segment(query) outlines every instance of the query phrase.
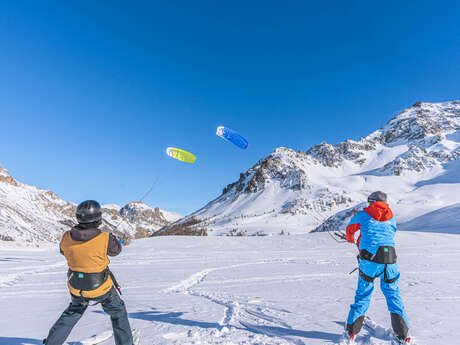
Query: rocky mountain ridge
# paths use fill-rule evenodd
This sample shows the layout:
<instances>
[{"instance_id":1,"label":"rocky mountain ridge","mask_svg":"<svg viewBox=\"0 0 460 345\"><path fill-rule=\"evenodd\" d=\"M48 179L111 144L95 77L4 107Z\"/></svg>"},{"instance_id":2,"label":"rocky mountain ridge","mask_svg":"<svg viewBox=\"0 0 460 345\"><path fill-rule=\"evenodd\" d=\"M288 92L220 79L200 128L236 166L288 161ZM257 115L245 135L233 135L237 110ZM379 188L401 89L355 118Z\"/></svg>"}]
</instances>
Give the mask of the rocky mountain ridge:
<instances>
[{"instance_id":1,"label":"rocky mountain ridge","mask_svg":"<svg viewBox=\"0 0 460 345\"><path fill-rule=\"evenodd\" d=\"M314 146L305 151L297 151L282 147L257 162L253 167L240 174L239 179L224 188L221 196L209 203L203 208L176 223L166 227L159 232L174 233L174 229L180 229L191 217L195 220L189 231L196 227L202 234L204 228L208 234L257 234L278 232L285 229L291 232L304 232L316 229L329 218L342 211L355 207L363 201L370 192L380 189L388 192L402 220L406 221L441 207L460 202L460 171L457 164L460 153L460 101L440 103L429 103L419 102L399 114L378 130L358 140L347 140L335 145L324 143Z\"/></svg>"},{"instance_id":2,"label":"rocky mountain ridge","mask_svg":"<svg viewBox=\"0 0 460 345\"><path fill-rule=\"evenodd\" d=\"M0 241L21 242L27 245L38 245L45 242L58 242L63 232L75 224L74 216L76 208L75 204L65 201L51 191L45 190L19 182L11 176L7 170L0 166ZM103 230L114 232L129 242L129 239L147 237L157 230L182 217L175 213L163 211L158 208L152 208L140 201L128 203L122 209L117 205L103 205Z\"/></svg>"}]
</instances>

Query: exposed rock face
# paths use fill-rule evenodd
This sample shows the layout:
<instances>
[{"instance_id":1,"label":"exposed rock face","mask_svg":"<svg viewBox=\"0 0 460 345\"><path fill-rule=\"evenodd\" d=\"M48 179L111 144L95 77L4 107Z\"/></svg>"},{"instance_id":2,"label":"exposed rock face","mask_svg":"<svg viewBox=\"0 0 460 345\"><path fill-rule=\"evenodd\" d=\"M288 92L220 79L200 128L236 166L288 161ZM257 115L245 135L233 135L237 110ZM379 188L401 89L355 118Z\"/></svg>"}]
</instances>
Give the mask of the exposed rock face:
<instances>
[{"instance_id":1,"label":"exposed rock face","mask_svg":"<svg viewBox=\"0 0 460 345\"><path fill-rule=\"evenodd\" d=\"M44 242L56 242L60 240L63 232L75 224L75 217L76 205L65 201L51 191L44 190L18 182L4 169L0 166L0 241L16 241L30 245L38 245ZM178 214L162 211L157 208L153 209L141 202L134 202L125 206L120 215L120 207L116 205L103 205L103 230L113 232L120 236L124 237L127 242L133 238L147 237L160 228L180 218Z\"/></svg>"},{"instance_id":2,"label":"exposed rock face","mask_svg":"<svg viewBox=\"0 0 460 345\"><path fill-rule=\"evenodd\" d=\"M163 227L180 218L180 216L176 217L167 217L158 207L153 209L147 205L139 201L132 202L124 206L114 217L119 217L119 221L126 220L135 230L134 237L139 238L150 237L154 232Z\"/></svg>"},{"instance_id":3,"label":"exposed rock face","mask_svg":"<svg viewBox=\"0 0 460 345\"><path fill-rule=\"evenodd\" d=\"M428 195L432 193L417 189L418 184L449 171L458 158L460 150L460 101L441 103L417 103L400 113L380 129L359 140L347 140L334 146L324 142L305 151L280 147L245 172L240 173L239 179L223 188L222 195L191 215L200 221L195 227L206 228L209 234L243 234L260 233L272 226L277 229L267 231L279 233L280 229L296 226L302 232L313 230L338 212L352 208L366 198L366 194L378 189L385 189L398 204L404 217L411 217L410 205L403 207L407 198L423 205L416 212L422 212L436 206ZM452 189L443 189L437 201L443 198L448 202L460 201L460 184L452 184ZM163 229L169 231L187 221L188 216L184 220ZM459 197L454 196L457 187Z\"/></svg>"},{"instance_id":4,"label":"exposed rock face","mask_svg":"<svg viewBox=\"0 0 460 345\"><path fill-rule=\"evenodd\" d=\"M153 233L152 236L167 236L171 235L180 236L208 236L206 228L199 226L203 222L195 217L189 217L186 221L182 222L174 223L172 225L166 226L159 230Z\"/></svg>"},{"instance_id":5,"label":"exposed rock face","mask_svg":"<svg viewBox=\"0 0 460 345\"><path fill-rule=\"evenodd\" d=\"M246 172L240 174L239 180L225 187L222 194L225 194L232 191L248 193L256 193L265 188L265 182L273 178L283 180L283 187L294 190L301 190L303 186L303 181L306 180L306 175L304 171L299 170L294 166L287 165L282 161L283 155L289 155L293 157L297 157L298 153L292 150L284 148L277 148L275 152L260 161ZM295 165L294 160L291 164Z\"/></svg>"},{"instance_id":6,"label":"exposed rock face","mask_svg":"<svg viewBox=\"0 0 460 345\"><path fill-rule=\"evenodd\" d=\"M325 166L338 168L346 160L353 161L358 164L362 164L365 162L364 155L365 151L375 150L376 147L374 142L363 139L359 142L357 142L350 140L335 145L331 145L324 142L307 150L306 154L310 156L315 160L317 164L321 164Z\"/></svg>"},{"instance_id":7,"label":"exposed rock face","mask_svg":"<svg viewBox=\"0 0 460 345\"><path fill-rule=\"evenodd\" d=\"M405 110L400 114L389 122L382 130L375 132L375 139L384 144L391 144L398 140L413 141L421 140L425 138L440 135L444 133L448 133L458 131L460 127L460 101L443 103L429 103L417 102L412 107Z\"/></svg>"},{"instance_id":8,"label":"exposed rock face","mask_svg":"<svg viewBox=\"0 0 460 345\"><path fill-rule=\"evenodd\" d=\"M17 187L19 184L14 178L9 175L9 172L0 165L0 182L4 182L4 183L12 185Z\"/></svg>"}]
</instances>

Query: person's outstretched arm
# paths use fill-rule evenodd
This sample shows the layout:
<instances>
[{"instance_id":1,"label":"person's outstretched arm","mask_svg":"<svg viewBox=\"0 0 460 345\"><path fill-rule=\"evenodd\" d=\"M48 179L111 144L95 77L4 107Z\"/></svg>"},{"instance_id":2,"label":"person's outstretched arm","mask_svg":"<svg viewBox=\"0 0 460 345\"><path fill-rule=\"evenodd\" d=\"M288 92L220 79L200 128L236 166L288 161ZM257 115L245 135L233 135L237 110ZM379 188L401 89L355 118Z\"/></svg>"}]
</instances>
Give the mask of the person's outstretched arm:
<instances>
[{"instance_id":1,"label":"person's outstretched arm","mask_svg":"<svg viewBox=\"0 0 460 345\"><path fill-rule=\"evenodd\" d=\"M111 232L109 235L109 241L108 245L107 254L110 256L116 256L120 254L122 250L122 247L121 240L113 234Z\"/></svg>"},{"instance_id":2,"label":"person's outstretched arm","mask_svg":"<svg viewBox=\"0 0 460 345\"><path fill-rule=\"evenodd\" d=\"M354 237L356 232L360 231L361 227L360 221L361 215L359 211L352 219L346 229L346 240L351 243L355 243L355 241ZM359 237L357 241L357 244L359 248L360 237Z\"/></svg>"}]
</instances>

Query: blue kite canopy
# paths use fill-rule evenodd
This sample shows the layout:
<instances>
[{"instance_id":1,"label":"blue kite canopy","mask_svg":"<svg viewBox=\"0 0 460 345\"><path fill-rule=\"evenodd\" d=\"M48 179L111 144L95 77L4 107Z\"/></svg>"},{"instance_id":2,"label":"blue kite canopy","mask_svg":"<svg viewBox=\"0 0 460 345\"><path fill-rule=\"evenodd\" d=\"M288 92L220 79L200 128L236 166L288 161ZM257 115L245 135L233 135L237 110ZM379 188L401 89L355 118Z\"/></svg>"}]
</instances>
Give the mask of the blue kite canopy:
<instances>
[{"instance_id":1,"label":"blue kite canopy","mask_svg":"<svg viewBox=\"0 0 460 345\"><path fill-rule=\"evenodd\" d=\"M223 126L219 126L217 129L217 133L216 134L220 137L234 144L242 149L246 149L248 147L248 143L246 139L244 138L239 134L233 130L227 127Z\"/></svg>"}]
</instances>

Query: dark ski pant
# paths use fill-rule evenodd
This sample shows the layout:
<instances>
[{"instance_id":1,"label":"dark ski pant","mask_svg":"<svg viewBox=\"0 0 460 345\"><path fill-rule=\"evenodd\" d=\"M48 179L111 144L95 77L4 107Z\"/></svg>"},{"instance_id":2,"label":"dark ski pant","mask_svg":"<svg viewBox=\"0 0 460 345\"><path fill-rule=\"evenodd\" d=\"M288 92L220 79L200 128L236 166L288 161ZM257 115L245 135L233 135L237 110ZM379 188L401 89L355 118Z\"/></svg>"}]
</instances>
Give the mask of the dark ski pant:
<instances>
[{"instance_id":1,"label":"dark ski pant","mask_svg":"<svg viewBox=\"0 0 460 345\"><path fill-rule=\"evenodd\" d=\"M61 316L52 327L45 342L46 345L63 345L73 328L83 315L91 301L100 302L104 311L109 314L111 319L114 337L116 345L133 345L133 339L131 330L125 305L114 288L106 294L90 300L72 295L72 300L68 308L63 312Z\"/></svg>"}]
</instances>

